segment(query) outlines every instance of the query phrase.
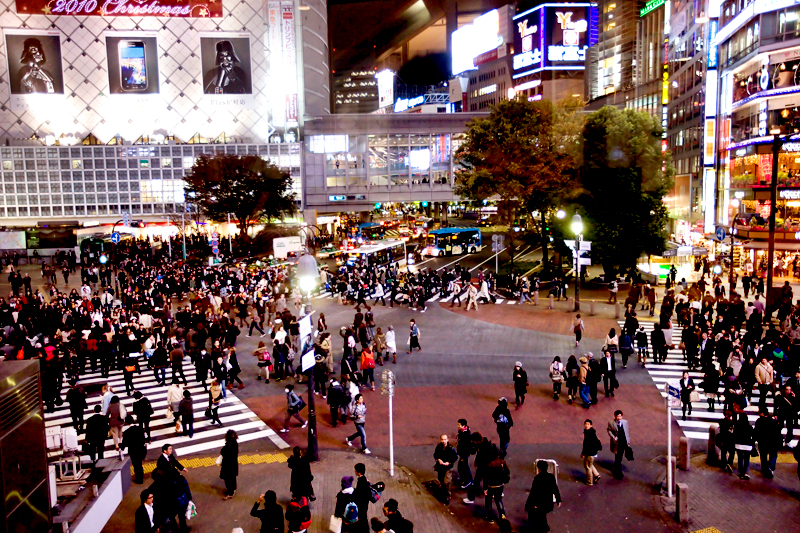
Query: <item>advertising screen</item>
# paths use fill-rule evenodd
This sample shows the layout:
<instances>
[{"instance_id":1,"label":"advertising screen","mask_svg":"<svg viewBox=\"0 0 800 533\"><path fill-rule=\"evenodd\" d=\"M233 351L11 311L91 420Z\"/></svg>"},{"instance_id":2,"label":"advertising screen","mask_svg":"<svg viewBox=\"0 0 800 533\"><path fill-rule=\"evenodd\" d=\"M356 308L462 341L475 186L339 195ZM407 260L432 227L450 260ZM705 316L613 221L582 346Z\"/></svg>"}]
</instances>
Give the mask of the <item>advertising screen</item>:
<instances>
[{"instance_id":1,"label":"advertising screen","mask_svg":"<svg viewBox=\"0 0 800 533\"><path fill-rule=\"evenodd\" d=\"M452 65L453 75L476 68L473 60L479 55L494 49L503 44L503 38L499 35L500 27L500 17L497 10L492 10L478 17L469 25L463 27L452 33L451 39L452 51Z\"/></svg>"},{"instance_id":2,"label":"advertising screen","mask_svg":"<svg viewBox=\"0 0 800 533\"><path fill-rule=\"evenodd\" d=\"M516 53L513 58L514 77L516 78L542 70L578 70L584 68L587 48L593 44L591 40L596 38L596 18L592 12L595 7L587 3L566 3L562 4L545 4L514 16L514 49Z\"/></svg>"},{"instance_id":3,"label":"advertising screen","mask_svg":"<svg viewBox=\"0 0 800 533\"><path fill-rule=\"evenodd\" d=\"M57 32L38 32L5 30L5 35L11 95L50 94L64 94L60 37Z\"/></svg>"},{"instance_id":4,"label":"advertising screen","mask_svg":"<svg viewBox=\"0 0 800 533\"><path fill-rule=\"evenodd\" d=\"M394 104L394 72L387 69L380 72L375 75L378 85L379 107L380 109Z\"/></svg>"},{"instance_id":5,"label":"advertising screen","mask_svg":"<svg viewBox=\"0 0 800 533\"><path fill-rule=\"evenodd\" d=\"M159 94L158 51L156 37L148 34L117 34L107 33L106 38L106 44L108 68L109 94Z\"/></svg>"},{"instance_id":6,"label":"advertising screen","mask_svg":"<svg viewBox=\"0 0 800 533\"><path fill-rule=\"evenodd\" d=\"M203 94L252 94L250 50L250 39L246 37L225 36L201 37L200 43L203 78Z\"/></svg>"}]
</instances>

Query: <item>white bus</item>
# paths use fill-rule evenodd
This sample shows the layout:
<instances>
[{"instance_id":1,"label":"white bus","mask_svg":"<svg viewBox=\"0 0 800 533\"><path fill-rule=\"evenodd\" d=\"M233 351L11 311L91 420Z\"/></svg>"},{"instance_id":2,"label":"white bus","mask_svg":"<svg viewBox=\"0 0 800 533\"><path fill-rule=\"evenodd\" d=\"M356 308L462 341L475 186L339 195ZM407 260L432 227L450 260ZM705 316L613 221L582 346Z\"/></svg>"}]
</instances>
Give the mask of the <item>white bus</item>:
<instances>
[{"instance_id":1,"label":"white bus","mask_svg":"<svg viewBox=\"0 0 800 533\"><path fill-rule=\"evenodd\" d=\"M349 265L361 264L367 266L380 267L390 265L399 265L405 262L405 242L401 240L396 240L392 239L377 241L372 244L363 245L348 252L347 263Z\"/></svg>"}]
</instances>

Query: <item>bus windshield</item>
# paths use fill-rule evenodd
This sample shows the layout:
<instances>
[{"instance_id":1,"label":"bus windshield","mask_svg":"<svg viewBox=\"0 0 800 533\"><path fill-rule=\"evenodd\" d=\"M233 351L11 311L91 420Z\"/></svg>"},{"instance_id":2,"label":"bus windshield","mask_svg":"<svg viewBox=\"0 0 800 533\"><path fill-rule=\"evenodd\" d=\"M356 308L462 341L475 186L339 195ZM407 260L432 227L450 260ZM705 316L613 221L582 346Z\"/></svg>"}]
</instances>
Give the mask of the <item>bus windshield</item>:
<instances>
[{"instance_id":1,"label":"bus windshield","mask_svg":"<svg viewBox=\"0 0 800 533\"><path fill-rule=\"evenodd\" d=\"M361 264L362 266L377 267L400 263L404 258L404 242L400 240L383 240L370 244L366 244L349 252L347 263L350 265Z\"/></svg>"}]
</instances>

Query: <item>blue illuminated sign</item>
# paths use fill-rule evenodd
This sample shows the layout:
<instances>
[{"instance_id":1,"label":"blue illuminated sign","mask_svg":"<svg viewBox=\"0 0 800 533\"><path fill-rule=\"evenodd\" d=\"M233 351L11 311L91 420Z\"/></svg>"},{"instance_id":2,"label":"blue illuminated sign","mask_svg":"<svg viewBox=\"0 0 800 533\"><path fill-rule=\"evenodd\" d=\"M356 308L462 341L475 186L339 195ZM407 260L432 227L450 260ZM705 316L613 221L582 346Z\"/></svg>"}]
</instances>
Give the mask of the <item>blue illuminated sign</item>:
<instances>
[{"instance_id":1,"label":"blue illuminated sign","mask_svg":"<svg viewBox=\"0 0 800 533\"><path fill-rule=\"evenodd\" d=\"M707 69L716 69L718 65L718 47L715 41L718 29L718 19L709 20L708 29L708 38Z\"/></svg>"}]
</instances>

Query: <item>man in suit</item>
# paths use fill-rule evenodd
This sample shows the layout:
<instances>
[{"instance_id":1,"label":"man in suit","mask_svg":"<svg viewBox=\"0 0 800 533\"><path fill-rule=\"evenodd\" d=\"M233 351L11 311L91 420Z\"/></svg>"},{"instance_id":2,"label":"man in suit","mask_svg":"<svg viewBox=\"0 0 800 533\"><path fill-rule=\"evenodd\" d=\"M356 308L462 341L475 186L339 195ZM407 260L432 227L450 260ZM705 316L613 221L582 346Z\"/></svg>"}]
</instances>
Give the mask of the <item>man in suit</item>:
<instances>
[{"instance_id":1,"label":"man in suit","mask_svg":"<svg viewBox=\"0 0 800 533\"><path fill-rule=\"evenodd\" d=\"M162 471L165 479L172 480L181 475L187 473L187 469L176 459L173 453L173 447L169 444L164 444L162 447L162 454L158 457L156 468Z\"/></svg>"},{"instance_id":2,"label":"man in suit","mask_svg":"<svg viewBox=\"0 0 800 533\"><path fill-rule=\"evenodd\" d=\"M704 368L712 364L715 350L714 340L710 338L707 331L703 331L701 335L700 346L699 345L700 350L701 366Z\"/></svg>"},{"instance_id":3,"label":"man in suit","mask_svg":"<svg viewBox=\"0 0 800 533\"><path fill-rule=\"evenodd\" d=\"M154 533L158 531L158 529L155 524L154 515L154 509L153 505L154 501L154 494L149 490L145 490L140 494L141 504L135 513L135 533Z\"/></svg>"},{"instance_id":4,"label":"man in suit","mask_svg":"<svg viewBox=\"0 0 800 533\"><path fill-rule=\"evenodd\" d=\"M94 410L95 414L86 420L86 444L88 449L87 452L93 463L104 456L105 441L108 435L109 429L109 421L108 417L101 414L101 405L95 405Z\"/></svg>"},{"instance_id":5,"label":"man in suit","mask_svg":"<svg viewBox=\"0 0 800 533\"><path fill-rule=\"evenodd\" d=\"M353 499L358 507L358 520L353 526L352 531L358 533L367 533L369 530L369 522L367 518L368 508L370 503L371 491L371 485L366 476L366 466L362 463L357 463L354 467L357 480L357 484L353 494Z\"/></svg>"},{"instance_id":6,"label":"man in suit","mask_svg":"<svg viewBox=\"0 0 800 533\"><path fill-rule=\"evenodd\" d=\"M605 351L601 365L601 369L603 376L604 388L606 397L614 396L615 384L616 379L615 376L616 371L615 364L615 359L613 355L610 351Z\"/></svg>"},{"instance_id":7,"label":"man in suit","mask_svg":"<svg viewBox=\"0 0 800 533\"><path fill-rule=\"evenodd\" d=\"M531 526L533 531L537 533L545 533L551 530L547 521L547 514L553 511L555 503L559 508L562 502L560 493L555 476L546 471L548 466L546 461L541 460L537 462L538 473L534 478L531 487L529 496L526 502L525 509L528 514L528 521Z\"/></svg>"},{"instance_id":8,"label":"man in suit","mask_svg":"<svg viewBox=\"0 0 800 533\"><path fill-rule=\"evenodd\" d=\"M128 449L128 453L131 459L134 472L134 483L142 484L144 475L142 461L146 456L147 452L145 434L141 426L137 425L132 425L124 432L122 441L121 448Z\"/></svg>"},{"instance_id":9,"label":"man in suit","mask_svg":"<svg viewBox=\"0 0 800 533\"><path fill-rule=\"evenodd\" d=\"M623 479L622 466L622 459L626 451L632 443L632 441L629 429L628 421L623 418L623 412L617 409L614 414L614 419L608 423L607 431L610 438L610 446L611 452L615 454L614 474L617 479Z\"/></svg>"}]
</instances>

